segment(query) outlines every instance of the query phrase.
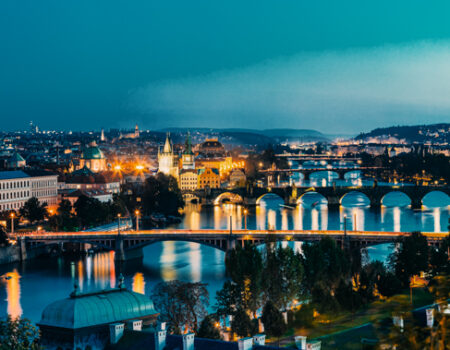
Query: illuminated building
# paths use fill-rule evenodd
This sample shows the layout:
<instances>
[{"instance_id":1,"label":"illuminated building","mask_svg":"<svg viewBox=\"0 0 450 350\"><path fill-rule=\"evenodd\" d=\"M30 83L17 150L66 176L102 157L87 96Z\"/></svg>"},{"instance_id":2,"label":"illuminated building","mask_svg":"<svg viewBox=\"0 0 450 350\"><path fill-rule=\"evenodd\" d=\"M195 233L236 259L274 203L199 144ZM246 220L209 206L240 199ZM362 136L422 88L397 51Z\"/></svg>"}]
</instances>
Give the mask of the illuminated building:
<instances>
[{"instance_id":1,"label":"illuminated building","mask_svg":"<svg viewBox=\"0 0 450 350\"><path fill-rule=\"evenodd\" d=\"M231 187L244 187L246 183L246 176L243 170L238 168L234 168L230 173L229 179L229 183Z\"/></svg>"},{"instance_id":2,"label":"illuminated building","mask_svg":"<svg viewBox=\"0 0 450 350\"><path fill-rule=\"evenodd\" d=\"M206 168L202 169L198 169L198 188L201 189L209 188L211 189L216 188L220 188L220 174L218 169L214 168Z\"/></svg>"},{"instance_id":3,"label":"illuminated building","mask_svg":"<svg viewBox=\"0 0 450 350\"><path fill-rule=\"evenodd\" d=\"M178 179L179 172L178 165L178 160L175 154L174 155L172 141L171 143L169 132L166 137L165 143L163 149L158 149L158 159L159 167L158 171L163 173L167 175L171 175Z\"/></svg>"},{"instance_id":4,"label":"illuminated building","mask_svg":"<svg viewBox=\"0 0 450 350\"><path fill-rule=\"evenodd\" d=\"M106 159L102 152L99 148L95 142L92 142L89 146L84 148L80 158L79 169L86 167L94 172L98 172L107 170Z\"/></svg>"},{"instance_id":5,"label":"illuminated building","mask_svg":"<svg viewBox=\"0 0 450 350\"><path fill-rule=\"evenodd\" d=\"M195 158L194 153L192 150L192 146L191 142L190 133L188 133L185 144L185 148L182 155L182 169L195 169Z\"/></svg>"},{"instance_id":6,"label":"illuminated building","mask_svg":"<svg viewBox=\"0 0 450 350\"><path fill-rule=\"evenodd\" d=\"M57 175L48 171L25 169L26 170L6 171L0 171L0 211L9 210L15 210L19 209L24 205L26 201L32 197L36 197L41 203L46 203L51 208L56 207L58 199L57 188Z\"/></svg>"},{"instance_id":7,"label":"illuminated building","mask_svg":"<svg viewBox=\"0 0 450 350\"><path fill-rule=\"evenodd\" d=\"M198 183L198 174L196 170L186 169L188 170L181 170L179 178L179 182L180 188L183 191L193 191L197 189Z\"/></svg>"}]
</instances>

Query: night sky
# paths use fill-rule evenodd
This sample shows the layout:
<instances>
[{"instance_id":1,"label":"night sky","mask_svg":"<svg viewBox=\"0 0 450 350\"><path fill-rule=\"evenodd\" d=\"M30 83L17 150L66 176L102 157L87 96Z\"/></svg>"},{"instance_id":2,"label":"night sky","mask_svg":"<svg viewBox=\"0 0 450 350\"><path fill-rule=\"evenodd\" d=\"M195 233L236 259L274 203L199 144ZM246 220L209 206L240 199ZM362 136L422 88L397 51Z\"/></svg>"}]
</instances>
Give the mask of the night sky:
<instances>
[{"instance_id":1,"label":"night sky","mask_svg":"<svg viewBox=\"0 0 450 350\"><path fill-rule=\"evenodd\" d=\"M1 0L0 5L0 113L3 130L25 129L31 119L43 129L83 130L121 127L132 128L136 122L144 129L157 129L165 127L310 128L327 133L352 133L395 124L420 124L450 121L450 1L331 1L274 0L246 1L94 0Z\"/></svg>"}]
</instances>

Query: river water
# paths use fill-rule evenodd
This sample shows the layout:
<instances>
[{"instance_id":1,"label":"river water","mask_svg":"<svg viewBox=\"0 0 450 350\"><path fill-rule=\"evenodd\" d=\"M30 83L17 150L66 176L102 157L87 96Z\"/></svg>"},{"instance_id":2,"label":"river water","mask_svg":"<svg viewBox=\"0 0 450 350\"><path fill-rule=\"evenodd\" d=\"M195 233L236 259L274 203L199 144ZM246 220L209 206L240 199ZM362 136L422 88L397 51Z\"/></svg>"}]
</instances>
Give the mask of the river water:
<instances>
[{"instance_id":1,"label":"river water","mask_svg":"<svg viewBox=\"0 0 450 350\"><path fill-rule=\"evenodd\" d=\"M144 258L142 263L129 263L122 266L115 265L113 252L105 252L82 258L50 258L28 261L22 264L13 264L0 266L0 275L9 277L0 279L0 317L8 313L14 316L22 315L37 323L45 306L56 300L68 297L76 282L83 291L108 288L116 286L119 273L123 273L126 285L136 292L150 294L153 286L160 281L177 279L207 283L213 305L215 292L220 289L225 279L224 253L216 249L194 243L182 242L164 242L150 245L144 249ZM345 220L348 230L414 231L443 232L447 231L450 205L449 197L441 192L433 192L425 198L422 210L414 211L408 207L409 199L397 192L386 197L382 208L370 209L368 200L362 194L352 193L345 197L340 208L333 210L328 208L323 198L316 194L308 194L297 207L287 208L282 206L282 200L273 195L266 196L258 207L250 209L246 217L242 206L229 204L203 209L194 205L188 205L182 222L177 228L229 228L231 218L232 228L244 228L247 221L247 228L308 229L343 229ZM384 261L393 248L386 244L368 248L369 258ZM290 243L294 249L301 249L301 242ZM322 183L322 179L311 179L311 181L318 181ZM324 182L335 180L328 177ZM348 181L363 181L359 179L352 179Z\"/></svg>"}]
</instances>

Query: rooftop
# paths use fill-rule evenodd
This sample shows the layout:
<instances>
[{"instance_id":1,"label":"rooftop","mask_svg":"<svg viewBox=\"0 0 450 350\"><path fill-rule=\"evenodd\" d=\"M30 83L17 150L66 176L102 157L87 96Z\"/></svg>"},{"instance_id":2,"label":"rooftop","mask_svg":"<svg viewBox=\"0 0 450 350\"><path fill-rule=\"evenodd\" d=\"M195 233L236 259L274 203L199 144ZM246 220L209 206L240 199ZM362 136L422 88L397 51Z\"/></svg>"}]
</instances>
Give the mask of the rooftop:
<instances>
[{"instance_id":1,"label":"rooftop","mask_svg":"<svg viewBox=\"0 0 450 350\"><path fill-rule=\"evenodd\" d=\"M131 319L144 318L158 314L154 308L153 302L145 295L133 292L123 287L90 293L73 292L69 298L63 299L55 302L47 306L43 311L41 320L37 325L71 329L75 329L108 324Z\"/></svg>"}]
</instances>

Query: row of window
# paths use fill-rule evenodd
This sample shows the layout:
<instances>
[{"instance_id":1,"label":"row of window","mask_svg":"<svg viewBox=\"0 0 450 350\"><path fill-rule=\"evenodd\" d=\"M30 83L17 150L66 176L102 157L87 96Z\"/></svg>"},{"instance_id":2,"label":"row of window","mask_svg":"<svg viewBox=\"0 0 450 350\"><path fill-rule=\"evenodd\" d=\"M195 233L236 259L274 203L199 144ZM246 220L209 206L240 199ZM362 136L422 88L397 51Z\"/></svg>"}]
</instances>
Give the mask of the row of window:
<instances>
[{"instance_id":1,"label":"row of window","mask_svg":"<svg viewBox=\"0 0 450 350\"><path fill-rule=\"evenodd\" d=\"M40 180L38 181L33 181L32 184L32 188L37 188L48 187L55 186L56 188L57 182L56 180Z\"/></svg>"},{"instance_id":2,"label":"row of window","mask_svg":"<svg viewBox=\"0 0 450 350\"><path fill-rule=\"evenodd\" d=\"M5 181L1 183L0 184L0 189L4 190L7 189L11 189L20 188L29 187L29 180L23 180L19 181L15 180L17 181Z\"/></svg>"},{"instance_id":3,"label":"row of window","mask_svg":"<svg viewBox=\"0 0 450 350\"><path fill-rule=\"evenodd\" d=\"M3 200L14 199L18 198L29 197L30 193L30 191L26 191L8 192L0 194L0 199Z\"/></svg>"},{"instance_id":4,"label":"row of window","mask_svg":"<svg viewBox=\"0 0 450 350\"><path fill-rule=\"evenodd\" d=\"M14 203L0 204L0 211L10 210L15 209L13 210L19 209L24 206L24 202L16 202Z\"/></svg>"}]
</instances>

